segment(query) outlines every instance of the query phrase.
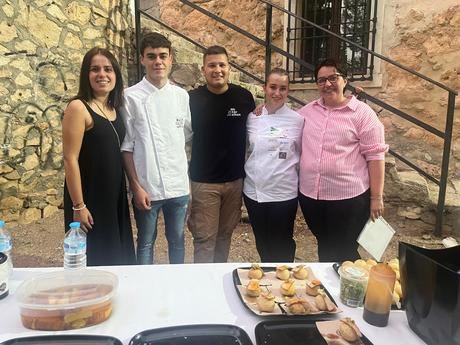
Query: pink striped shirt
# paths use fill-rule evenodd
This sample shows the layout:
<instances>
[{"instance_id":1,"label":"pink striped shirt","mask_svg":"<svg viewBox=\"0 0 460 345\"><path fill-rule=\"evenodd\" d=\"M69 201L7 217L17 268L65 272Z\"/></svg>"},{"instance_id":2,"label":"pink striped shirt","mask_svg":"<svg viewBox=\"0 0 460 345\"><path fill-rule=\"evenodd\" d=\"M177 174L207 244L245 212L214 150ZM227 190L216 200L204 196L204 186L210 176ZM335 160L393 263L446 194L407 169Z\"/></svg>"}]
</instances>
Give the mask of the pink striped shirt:
<instances>
[{"instance_id":1,"label":"pink striped shirt","mask_svg":"<svg viewBox=\"0 0 460 345\"><path fill-rule=\"evenodd\" d=\"M312 101L297 112L306 118L302 138L302 151L300 160L299 187L301 193L310 198L322 200L339 200L352 198L365 192L369 187L369 177L367 161L376 160L384 160L385 153L388 149L384 139L384 127L373 110L366 104L358 100L353 96L345 106L333 109L326 108L322 99Z\"/></svg>"}]
</instances>

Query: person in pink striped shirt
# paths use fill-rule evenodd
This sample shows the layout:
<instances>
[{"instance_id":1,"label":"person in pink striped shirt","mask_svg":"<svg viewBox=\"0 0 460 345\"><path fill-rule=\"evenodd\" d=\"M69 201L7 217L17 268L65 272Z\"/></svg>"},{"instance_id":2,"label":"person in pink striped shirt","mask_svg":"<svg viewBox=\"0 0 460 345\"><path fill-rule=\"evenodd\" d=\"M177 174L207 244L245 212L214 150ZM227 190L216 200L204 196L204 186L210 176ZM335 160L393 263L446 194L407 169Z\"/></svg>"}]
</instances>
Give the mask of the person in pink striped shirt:
<instances>
[{"instance_id":1,"label":"person in pink striped shirt","mask_svg":"<svg viewBox=\"0 0 460 345\"><path fill-rule=\"evenodd\" d=\"M311 102L298 111L305 119L305 125L303 129L299 176L299 201L305 220L318 242L319 260L329 262L359 259L356 239L369 218L374 220L383 214L384 158L389 146L385 144L384 127L373 110L354 96L346 97L343 92L347 82L345 70L334 60L328 59L321 62L315 69L315 78L320 95L319 99Z\"/></svg>"}]
</instances>

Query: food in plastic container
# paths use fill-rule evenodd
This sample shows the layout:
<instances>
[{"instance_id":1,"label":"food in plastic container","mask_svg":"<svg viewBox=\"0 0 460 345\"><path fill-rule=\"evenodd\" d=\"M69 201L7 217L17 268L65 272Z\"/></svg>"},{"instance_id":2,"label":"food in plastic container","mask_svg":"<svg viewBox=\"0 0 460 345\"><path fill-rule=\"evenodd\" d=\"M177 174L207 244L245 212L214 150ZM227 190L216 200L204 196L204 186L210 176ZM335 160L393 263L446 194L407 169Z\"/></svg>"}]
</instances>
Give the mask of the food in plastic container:
<instances>
[{"instance_id":1,"label":"food in plastic container","mask_svg":"<svg viewBox=\"0 0 460 345\"><path fill-rule=\"evenodd\" d=\"M98 324L108 319L112 312L112 299L115 294L118 284L118 277L112 273L98 270L83 269L72 271L68 270L43 274L25 281L19 288L16 294L22 322L25 327L36 330L63 330L80 328Z\"/></svg>"},{"instance_id":2,"label":"food in plastic container","mask_svg":"<svg viewBox=\"0 0 460 345\"><path fill-rule=\"evenodd\" d=\"M351 307L355 307L362 306L367 287L368 279L369 274L367 270L362 267L349 265L351 266L341 266L339 270L340 280L340 298L342 302L346 305Z\"/></svg>"}]
</instances>

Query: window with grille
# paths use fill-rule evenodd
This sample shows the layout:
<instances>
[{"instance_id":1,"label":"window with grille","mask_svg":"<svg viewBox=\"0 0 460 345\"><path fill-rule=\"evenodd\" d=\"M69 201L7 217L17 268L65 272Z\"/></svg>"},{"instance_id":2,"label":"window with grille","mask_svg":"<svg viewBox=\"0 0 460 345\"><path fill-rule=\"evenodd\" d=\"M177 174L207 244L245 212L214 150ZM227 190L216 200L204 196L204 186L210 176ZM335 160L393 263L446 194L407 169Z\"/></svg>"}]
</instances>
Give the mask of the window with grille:
<instances>
[{"instance_id":1,"label":"window with grille","mask_svg":"<svg viewBox=\"0 0 460 345\"><path fill-rule=\"evenodd\" d=\"M376 29L376 16L377 0L288 0L288 10L295 13L305 19L371 50L374 50ZM338 39L305 22L289 16L287 27L287 45L289 53L300 58L309 64L316 65L318 61L327 57L333 57L347 64L348 72L352 80L372 80L373 67L373 57L360 49ZM298 64L287 61L287 69L291 74L292 82L313 82L312 71Z\"/></svg>"}]
</instances>

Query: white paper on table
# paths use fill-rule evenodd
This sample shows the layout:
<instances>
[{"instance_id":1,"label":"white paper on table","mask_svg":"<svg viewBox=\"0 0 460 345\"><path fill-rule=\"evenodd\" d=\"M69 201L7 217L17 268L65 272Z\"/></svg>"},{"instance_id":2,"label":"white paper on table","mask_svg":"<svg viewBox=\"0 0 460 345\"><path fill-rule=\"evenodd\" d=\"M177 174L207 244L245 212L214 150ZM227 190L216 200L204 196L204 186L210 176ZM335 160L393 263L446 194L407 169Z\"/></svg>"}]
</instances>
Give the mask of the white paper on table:
<instances>
[{"instance_id":1,"label":"white paper on table","mask_svg":"<svg viewBox=\"0 0 460 345\"><path fill-rule=\"evenodd\" d=\"M384 252L388 245L395 232L395 230L382 218L384 217L380 217L373 222L370 218L361 232L357 240L357 241L375 260L380 261Z\"/></svg>"}]
</instances>

